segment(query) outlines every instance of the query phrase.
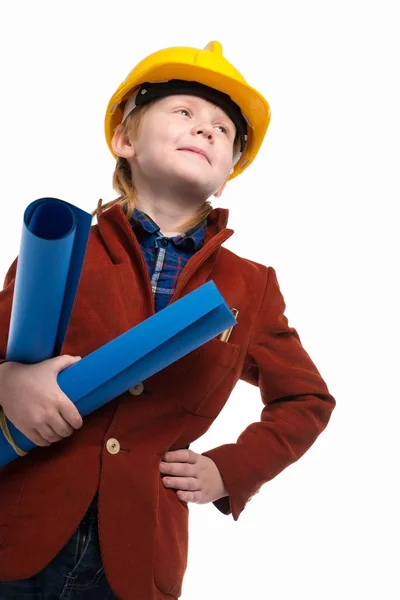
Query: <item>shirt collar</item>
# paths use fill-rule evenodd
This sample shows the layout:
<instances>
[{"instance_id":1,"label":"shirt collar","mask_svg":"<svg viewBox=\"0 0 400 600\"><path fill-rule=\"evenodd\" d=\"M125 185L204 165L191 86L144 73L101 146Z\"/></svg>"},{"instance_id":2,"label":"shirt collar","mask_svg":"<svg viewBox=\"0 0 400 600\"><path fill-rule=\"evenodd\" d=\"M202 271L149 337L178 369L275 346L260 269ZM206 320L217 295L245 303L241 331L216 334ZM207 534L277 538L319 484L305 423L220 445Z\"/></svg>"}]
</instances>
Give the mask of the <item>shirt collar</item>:
<instances>
[{"instance_id":1,"label":"shirt collar","mask_svg":"<svg viewBox=\"0 0 400 600\"><path fill-rule=\"evenodd\" d=\"M173 237L171 239L176 246L183 245L184 248L189 248L195 250L201 248L204 244L205 235L207 230L207 221L205 218L204 220L186 232ZM156 233L161 237L160 227L148 215L136 208L134 210L132 219L133 223L133 227L140 227L150 234Z\"/></svg>"}]
</instances>

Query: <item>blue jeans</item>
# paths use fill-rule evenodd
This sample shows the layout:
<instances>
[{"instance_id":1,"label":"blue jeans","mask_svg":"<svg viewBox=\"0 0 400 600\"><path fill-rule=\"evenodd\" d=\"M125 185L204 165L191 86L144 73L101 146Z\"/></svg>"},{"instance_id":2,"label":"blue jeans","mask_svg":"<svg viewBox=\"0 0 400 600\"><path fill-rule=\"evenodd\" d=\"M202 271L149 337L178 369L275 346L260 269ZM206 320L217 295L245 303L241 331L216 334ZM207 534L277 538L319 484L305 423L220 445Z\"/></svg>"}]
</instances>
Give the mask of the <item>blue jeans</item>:
<instances>
[{"instance_id":1,"label":"blue jeans","mask_svg":"<svg viewBox=\"0 0 400 600\"><path fill-rule=\"evenodd\" d=\"M97 495L80 525L63 549L45 568L36 575L29 579L10 581L0 581L0 600L116 600L116 597L111 590L106 579L99 546L97 512Z\"/></svg>"}]
</instances>

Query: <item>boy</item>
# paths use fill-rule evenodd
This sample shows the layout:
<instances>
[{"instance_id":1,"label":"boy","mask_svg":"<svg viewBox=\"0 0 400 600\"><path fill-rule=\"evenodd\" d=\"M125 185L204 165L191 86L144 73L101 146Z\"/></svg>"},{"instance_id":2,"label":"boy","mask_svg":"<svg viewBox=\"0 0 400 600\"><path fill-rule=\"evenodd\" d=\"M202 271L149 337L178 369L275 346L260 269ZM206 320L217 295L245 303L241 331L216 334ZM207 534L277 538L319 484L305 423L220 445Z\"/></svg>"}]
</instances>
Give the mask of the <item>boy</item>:
<instances>
[{"instance_id":1,"label":"boy","mask_svg":"<svg viewBox=\"0 0 400 600\"><path fill-rule=\"evenodd\" d=\"M209 197L221 194L228 180L240 174L254 160L269 124L269 105L222 55L221 45L214 41L203 50L175 47L154 53L136 66L111 98L106 115L106 139L117 163L113 181L120 197L97 210L98 224L92 227L85 263L62 356L32 366L9 362L0 366L0 403L7 418L39 447L0 470L0 598L39 598L155 600L179 598L187 562L188 502L213 502L220 511L237 519L252 495L308 449L328 423L335 401L284 315L285 304L273 269L237 256L221 245L234 232L226 228L228 211L210 207ZM57 372L212 278L231 308L238 311L237 323L228 339L217 337L85 418L84 424L75 406L57 388ZM237 440L199 455L188 446L206 432L219 414L239 378L259 387L264 406L260 422L250 424ZM0 301L0 357L4 358L15 273L15 262L8 272Z\"/></svg>"}]
</instances>

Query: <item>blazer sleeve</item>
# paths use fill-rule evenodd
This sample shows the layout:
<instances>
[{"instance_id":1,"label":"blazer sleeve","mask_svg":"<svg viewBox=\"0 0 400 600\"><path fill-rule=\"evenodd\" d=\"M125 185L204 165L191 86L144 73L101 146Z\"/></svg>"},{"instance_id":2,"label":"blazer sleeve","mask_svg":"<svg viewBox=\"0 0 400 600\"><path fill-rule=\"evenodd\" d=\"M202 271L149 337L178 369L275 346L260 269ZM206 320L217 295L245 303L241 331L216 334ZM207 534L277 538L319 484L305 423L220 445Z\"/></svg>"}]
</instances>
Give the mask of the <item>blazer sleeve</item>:
<instances>
[{"instance_id":1,"label":"blazer sleeve","mask_svg":"<svg viewBox=\"0 0 400 600\"><path fill-rule=\"evenodd\" d=\"M241 434L235 443L223 445L202 453L215 461L230 495L213 502L223 514L231 514L236 521L248 502L263 484L271 480L288 466L296 461L307 451L327 425L336 403L320 374L302 345L296 330L288 325L288 320L284 314L286 306L273 268L268 266L265 290L246 355L241 379L259 387L263 406L260 421L250 424Z\"/></svg>"},{"instance_id":2,"label":"blazer sleeve","mask_svg":"<svg viewBox=\"0 0 400 600\"><path fill-rule=\"evenodd\" d=\"M2 291L0 291L0 365L5 362L6 352L10 321L14 289L15 280L17 263L17 259L15 259L8 271L5 277L4 286Z\"/></svg>"}]
</instances>

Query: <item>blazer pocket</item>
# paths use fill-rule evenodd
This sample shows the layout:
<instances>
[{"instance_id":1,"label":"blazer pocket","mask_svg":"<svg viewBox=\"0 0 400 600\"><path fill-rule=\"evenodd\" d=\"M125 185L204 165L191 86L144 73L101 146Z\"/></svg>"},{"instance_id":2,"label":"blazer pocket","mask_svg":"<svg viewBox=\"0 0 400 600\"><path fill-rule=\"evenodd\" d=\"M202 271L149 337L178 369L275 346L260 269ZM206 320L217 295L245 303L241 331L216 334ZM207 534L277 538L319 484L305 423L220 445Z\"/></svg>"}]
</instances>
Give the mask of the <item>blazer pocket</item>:
<instances>
[{"instance_id":1,"label":"blazer pocket","mask_svg":"<svg viewBox=\"0 0 400 600\"><path fill-rule=\"evenodd\" d=\"M187 374L186 379L180 388L180 400L182 408L191 414L204 417L215 418L222 409L234 386L235 380L236 367L240 352L240 345L222 341L217 338L214 338L202 346L192 362L191 369Z\"/></svg>"}]
</instances>

